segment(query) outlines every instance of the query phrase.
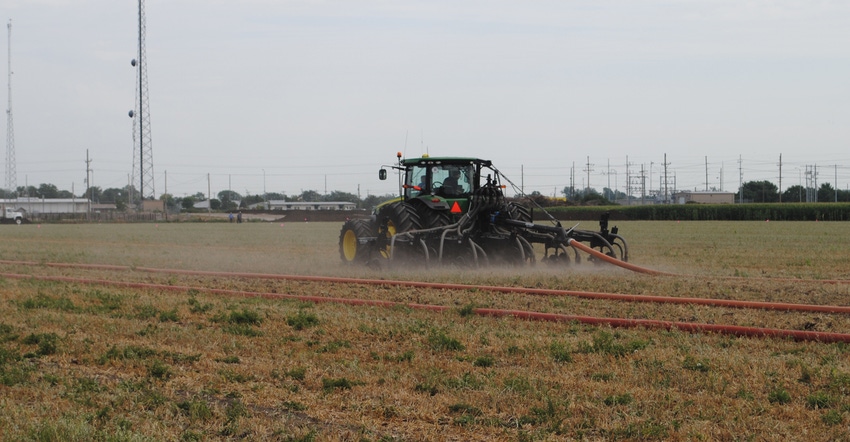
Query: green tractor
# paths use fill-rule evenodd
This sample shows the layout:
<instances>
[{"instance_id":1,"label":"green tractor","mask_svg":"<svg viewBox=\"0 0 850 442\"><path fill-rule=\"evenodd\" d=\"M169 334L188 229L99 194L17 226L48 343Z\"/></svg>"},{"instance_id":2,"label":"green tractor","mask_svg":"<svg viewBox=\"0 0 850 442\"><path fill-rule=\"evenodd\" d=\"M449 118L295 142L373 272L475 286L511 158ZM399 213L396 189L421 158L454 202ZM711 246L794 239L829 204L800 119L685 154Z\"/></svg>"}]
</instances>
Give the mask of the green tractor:
<instances>
[{"instance_id":1,"label":"green tractor","mask_svg":"<svg viewBox=\"0 0 850 442\"><path fill-rule=\"evenodd\" d=\"M551 216L552 226L533 224L531 209L506 199L501 181L510 182L487 160L459 157L435 157L403 158L399 152L397 165L391 167L399 172L400 197L379 204L368 219L352 219L345 222L340 232L339 249L342 262L378 265L383 262L399 262L428 265L433 263L466 266L475 266L495 264L518 265L534 264L537 260L536 246L543 251L541 261L552 263L570 263L570 241L580 241L614 258L627 262L628 250L625 240L617 234L617 226L608 231L608 216L603 214L598 232L565 228ZM379 172L379 179L387 180L387 170L383 167ZM579 262L582 258L574 249L572 261Z\"/></svg>"}]
</instances>

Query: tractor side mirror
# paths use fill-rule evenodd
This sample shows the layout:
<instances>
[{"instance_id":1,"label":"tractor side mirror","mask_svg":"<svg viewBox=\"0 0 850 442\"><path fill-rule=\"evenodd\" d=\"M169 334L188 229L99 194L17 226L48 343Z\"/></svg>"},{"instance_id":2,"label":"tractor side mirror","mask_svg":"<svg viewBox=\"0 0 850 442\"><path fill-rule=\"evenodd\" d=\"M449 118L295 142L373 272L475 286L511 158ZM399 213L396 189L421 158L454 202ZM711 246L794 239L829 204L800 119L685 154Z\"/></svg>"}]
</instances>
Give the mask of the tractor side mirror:
<instances>
[{"instance_id":1,"label":"tractor side mirror","mask_svg":"<svg viewBox=\"0 0 850 442\"><path fill-rule=\"evenodd\" d=\"M383 169L383 168L379 170L379 179L382 180L386 180L387 178L387 173L386 169Z\"/></svg>"}]
</instances>

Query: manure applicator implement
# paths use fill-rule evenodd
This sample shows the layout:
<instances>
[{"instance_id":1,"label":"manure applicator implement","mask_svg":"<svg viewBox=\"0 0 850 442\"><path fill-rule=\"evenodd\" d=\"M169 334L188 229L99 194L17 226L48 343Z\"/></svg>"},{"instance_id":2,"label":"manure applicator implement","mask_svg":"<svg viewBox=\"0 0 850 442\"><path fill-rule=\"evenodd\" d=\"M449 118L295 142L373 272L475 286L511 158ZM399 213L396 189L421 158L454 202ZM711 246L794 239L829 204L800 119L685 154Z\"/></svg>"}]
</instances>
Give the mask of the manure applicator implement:
<instances>
[{"instance_id":1,"label":"manure applicator implement","mask_svg":"<svg viewBox=\"0 0 850 442\"><path fill-rule=\"evenodd\" d=\"M390 167L398 172L400 197L378 205L368 219L352 219L345 222L340 232L339 247L341 259L347 263L379 264L383 261L395 261L448 264L463 266L476 266L492 264L525 265L538 261L535 245L542 250L541 262L564 264L582 261L578 250L568 246L577 241L602 254L620 261L628 261L628 248L625 240L617 234L617 227L608 230L608 214L602 216L599 231L578 230L576 225L567 229L549 215L552 225L535 224L532 220L532 210L505 197L502 181L511 182L486 159L456 157L434 157L404 158L398 153L398 164ZM387 168L381 168L378 175L381 180L387 179Z\"/></svg>"}]
</instances>

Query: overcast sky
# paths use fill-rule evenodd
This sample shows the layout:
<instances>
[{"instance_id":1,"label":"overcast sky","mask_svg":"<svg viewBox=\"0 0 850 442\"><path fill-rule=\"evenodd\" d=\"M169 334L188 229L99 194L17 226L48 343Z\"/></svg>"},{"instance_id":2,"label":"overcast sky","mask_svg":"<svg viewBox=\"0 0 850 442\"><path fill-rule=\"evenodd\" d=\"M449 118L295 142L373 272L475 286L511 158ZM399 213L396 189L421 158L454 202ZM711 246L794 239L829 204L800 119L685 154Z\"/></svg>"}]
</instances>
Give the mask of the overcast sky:
<instances>
[{"instance_id":1,"label":"overcast sky","mask_svg":"<svg viewBox=\"0 0 850 442\"><path fill-rule=\"evenodd\" d=\"M850 1L651 0L553 1L464 0L460 1L318 0L146 0L149 97L156 190L180 196L207 191L207 174L213 194L231 188L239 193L333 191L381 195L395 192L395 181L379 182L376 170L395 161L395 153L491 158L499 169L528 192L558 193L568 184L574 163L576 186L626 188L628 157L630 175L643 169L658 189L665 156L678 188L703 190L706 186L736 191L740 179L778 181L782 153L782 189L805 182L806 166L818 165L818 182L836 182L844 190L850 182ZM126 186L133 165L132 121L127 112L134 107L136 73L129 60L137 57L138 3L134 0L4 0L0 9L11 23L12 103L18 186L52 183L61 189L84 193L86 150L92 161L93 185L105 188ZM2 40L5 75L8 39Z\"/></svg>"}]
</instances>

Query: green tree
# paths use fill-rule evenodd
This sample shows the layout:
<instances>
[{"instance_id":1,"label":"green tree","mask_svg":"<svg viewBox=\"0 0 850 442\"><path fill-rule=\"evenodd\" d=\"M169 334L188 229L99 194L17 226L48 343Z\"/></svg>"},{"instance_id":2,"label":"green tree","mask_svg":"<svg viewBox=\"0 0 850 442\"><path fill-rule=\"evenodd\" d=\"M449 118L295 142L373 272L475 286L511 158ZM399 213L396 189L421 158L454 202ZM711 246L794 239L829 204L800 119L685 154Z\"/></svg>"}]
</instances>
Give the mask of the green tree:
<instances>
[{"instance_id":1,"label":"green tree","mask_svg":"<svg viewBox=\"0 0 850 442\"><path fill-rule=\"evenodd\" d=\"M742 192L744 202L765 203L778 202L779 198L779 194L777 186L771 182L766 180L764 181L752 181L744 183L742 187L736 195L736 201L740 201Z\"/></svg>"},{"instance_id":2,"label":"green tree","mask_svg":"<svg viewBox=\"0 0 850 442\"><path fill-rule=\"evenodd\" d=\"M822 183L820 187L817 192L817 202L835 202L837 197L836 190L828 183Z\"/></svg>"},{"instance_id":3,"label":"green tree","mask_svg":"<svg viewBox=\"0 0 850 442\"><path fill-rule=\"evenodd\" d=\"M238 208L239 204L243 198L240 194L234 191L230 190L225 190L218 193L218 197L221 202L221 210L234 210Z\"/></svg>"},{"instance_id":4,"label":"green tree","mask_svg":"<svg viewBox=\"0 0 850 442\"><path fill-rule=\"evenodd\" d=\"M397 197L396 195L388 194L383 195L368 195L361 203L361 208L371 209L383 202Z\"/></svg>"},{"instance_id":5,"label":"green tree","mask_svg":"<svg viewBox=\"0 0 850 442\"><path fill-rule=\"evenodd\" d=\"M302 192L300 196L300 201L311 202L315 202L322 201L322 195L318 192L314 190L308 190Z\"/></svg>"},{"instance_id":6,"label":"green tree","mask_svg":"<svg viewBox=\"0 0 850 442\"><path fill-rule=\"evenodd\" d=\"M102 189L97 186L92 186L87 189L82 198L86 198L94 202L100 202L102 197Z\"/></svg>"},{"instance_id":7,"label":"green tree","mask_svg":"<svg viewBox=\"0 0 850 442\"><path fill-rule=\"evenodd\" d=\"M322 199L325 201L336 201L334 202L343 201L348 202L359 203L360 201L357 195L350 193L339 191L334 191L329 194Z\"/></svg>"},{"instance_id":8,"label":"green tree","mask_svg":"<svg viewBox=\"0 0 850 442\"><path fill-rule=\"evenodd\" d=\"M37 196L38 190L36 187L29 185L31 186L21 186L17 187L17 195L25 197L33 197Z\"/></svg>"},{"instance_id":9,"label":"green tree","mask_svg":"<svg viewBox=\"0 0 850 442\"><path fill-rule=\"evenodd\" d=\"M782 203L804 202L806 193L805 188L799 185L794 185L786 189L786 191L782 193Z\"/></svg>"},{"instance_id":10,"label":"green tree","mask_svg":"<svg viewBox=\"0 0 850 442\"><path fill-rule=\"evenodd\" d=\"M181 206L185 209L190 209L194 208L194 204L195 202L194 197L183 197L181 201Z\"/></svg>"},{"instance_id":11,"label":"green tree","mask_svg":"<svg viewBox=\"0 0 850 442\"><path fill-rule=\"evenodd\" d=\"M47 199L52 198L58 198L59 192L58 188L52 184L42 183L35 192L35 196L39 198L43 198Z\"/></svg>"},{"instance_id":12,"label":"green tree","mask_svg":"<svg viewBox=\"0 0 850 442\"><path fill-rule=\"evenodd\" d=\"M165 203L166 209L167 211L176 208L178 203L172 194L165 193L161 195L159 199Z\"/></svg>"},{"instance_id":13,"label":"green tree","mask_svg":"<svg viewBox=\"0 0 850 442\"><path fill-rule=\"evenodd\" d=\"M228 200L229 201L240 201L244 197L237 192L230 190L223 190L217 194L218 198L222 201Z\"/></svg>"},{"instance_id":14,"label":"green tree","mask_svg":"<svg viewBox=\"0 0 850 442\"><path fill-rule=\"evenodd\" d=\"M245 208L249 207L256 204L263 202L264 200L262 195L248 195L242 199L240 207Z\"/></svg>"}]
</instances>

